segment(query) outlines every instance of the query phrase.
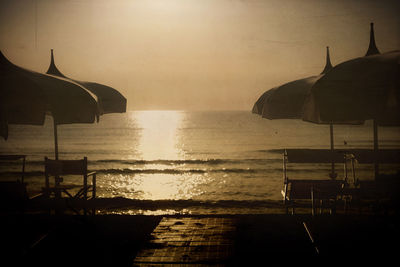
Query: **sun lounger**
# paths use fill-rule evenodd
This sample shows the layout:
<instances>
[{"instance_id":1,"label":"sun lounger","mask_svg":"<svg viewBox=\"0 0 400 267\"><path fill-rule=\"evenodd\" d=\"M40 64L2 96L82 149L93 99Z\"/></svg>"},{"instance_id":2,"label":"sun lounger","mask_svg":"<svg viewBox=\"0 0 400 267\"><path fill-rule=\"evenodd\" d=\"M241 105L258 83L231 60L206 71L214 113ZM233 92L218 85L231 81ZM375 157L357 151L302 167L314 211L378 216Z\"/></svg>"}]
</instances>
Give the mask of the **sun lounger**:
<instances>
[{"instance_id":1,"label":"sun lounger","mask_svg":"<svg viewBox=\"0 0 400 267\"><path fill-rule=\"evenodd\" d=\"M29 199L28 194L26 188L26 183L24 183L26 155L0 155L0 160L1 164L8 164L12 161L21 161L21 176L13 181L8 180L6 181L0 181L0 207L2 211L24 211L26 204Z\"/></svg>"},{"instance_id":2,"label":"sun lounger","mask_svg":"<svg viewBox=\"0 0 400 267\"><path fill-rule=\"evenodd\" d=\"M284 187L282 191L286 212L289 213L289 209L291 209L293 215L297 207L311 208L311 213L316 215L317 208L322 213L324 209L328 209L331 214L336 212L336 202L341 193L345 181L340 180L326 179L289 179L287 176L287 165L289 161L292 163L330 163L334 162L341 163L345 163L345 158L343 154L335 151L326 150L294 149L284 150L283 161L283 165Z\"/></svg>"},{"instance_id":3,"label":"sun lounger","mask_svg":"<svg viewBox=\"0 0 400 267\"><path fill-rule=\"evenodd\" d=\"M25 170L26 160L26 155L0 155L0 162L8 162L13 161L22 160L22 161L21 168L22 166L21 175L21 182L24 183Z\"/></svg>"},{"instance_id":4,"label":"sun lounger","mask_svg":"<svg viewBox=\"0 0 400 267\"><path fill-rule=\"evenodd\" d=\"M295 211L295 208L303 207L304 208L311 208L311 213L315 215L318 208L321 214L324 209L328 209L332 215L336 212L336 202L338 197L341 193L341 190L344 182L336 180L305 180L287 179L282 193L287 214L291 208L294 215Z\"/></svg>"},{"instance_id":5,"label":"sun lounger","mask_svg":"<svg viewBox=\"0 0 400 267\"><path fill-rule=\"evenodd\" d=\"M0 209L3 211L11 211L24 212L27 203L29 199L26 188L26 184L19 181L0 181Z\"/></svg>"},{"instance_id":6,"label":"sun lounger","mask_svg":"<svg viewBox=\"0 0 400 267\"><path fill-rule=\"evenodd\" d=\"M346 187L344 188L343 197L345 201L345 209L347 209L348 204L353 205L354 203L360 212L366 207L368 207L374 211L385 210L389 207L397 211L400 203L399 199L400 187L400 170L395 174L378 174L374 180L367 180L354 172L358 164L373 164L375 161L384 164L395 164L400 162L399 158L400 150L394 149L389 149L379 150L378 153L370 149L353 149L350 158L348 153L345 159L350 159L351 165L348 165L345 161L345 175ZM350 166L353 178L351 182L347 177L349 170L348 166Z\"/></svg>"},{"instance_id":7,"label":"sun lounger","mask_svg":"<svg viewBox=\"0 0 400 267\"><path fill-rule=\"evenodd\" d=\"M385 180L383 177L379 180L363 180L359 181L355 190L352 196L353 203L357 205L360 213L362 212L363 208L367 207L369 211L377 212L381 211L385 212L389 209L398 211L400 202L399 200L400 186L400 181L397 179L393 179Z\"/></svg>"}]
</instances>

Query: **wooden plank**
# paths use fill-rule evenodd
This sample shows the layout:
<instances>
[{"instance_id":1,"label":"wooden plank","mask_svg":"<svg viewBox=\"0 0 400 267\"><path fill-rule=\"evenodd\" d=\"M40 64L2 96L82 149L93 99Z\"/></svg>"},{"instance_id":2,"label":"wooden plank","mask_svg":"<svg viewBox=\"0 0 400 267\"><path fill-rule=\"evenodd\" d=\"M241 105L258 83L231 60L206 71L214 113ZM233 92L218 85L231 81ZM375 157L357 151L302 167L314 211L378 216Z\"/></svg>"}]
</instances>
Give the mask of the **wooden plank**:
<instances>
[{"instance_id":1,"label":"wooden plank","mask_svg":"<svg viewBox=\"0 0 400 267\"><path fill-rule=\"evenodd\" d=\"M152 238L149 242L137 255L134 261L134 266L146 266L150 264L206 264L223 264L227 262L233 254L234 236L236 229L235 220L230 218L195 218L187 217L185 218L163 218L152 234Z\"/></svg>"}]
</instances>

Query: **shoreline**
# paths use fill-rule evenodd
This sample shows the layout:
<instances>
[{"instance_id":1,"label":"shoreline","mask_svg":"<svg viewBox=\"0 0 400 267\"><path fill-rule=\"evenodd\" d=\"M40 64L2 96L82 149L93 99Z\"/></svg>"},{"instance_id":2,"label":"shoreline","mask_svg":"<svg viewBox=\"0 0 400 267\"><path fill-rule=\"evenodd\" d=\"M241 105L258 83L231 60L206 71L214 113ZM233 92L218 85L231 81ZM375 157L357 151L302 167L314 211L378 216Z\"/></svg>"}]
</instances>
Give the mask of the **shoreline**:
<instances>
[{"instance_id":1,"label":"shoreline","mask_svg":"<svg viewBox=\"0 0 400 267\"><path fill-rule=\"evenodd\" d=\"M121 197L109 198L101 198L91 199L86 202L82 200L73 200L65 198L59 199L45 199L39 196L28 201L29 204L23 207L22 211L28 212L39 212L57 208L71 213L73 211L69 207L81 209L85 207L88 209L96 209L96 214L103 215L110 215L114 214L127 215L172 216L222 216L241 215L286 214L286 208L282 200L248 201L249 200L241 201L226 200L210 201L186 200L144 200L130 199ZM348 203L345 209L345 200L338 200L336 204L336 214L343 215L379 215L383 214L387 215L398 214L399 208L396 201L383 201L378 203L373 200L367 200L363 202L352 203ZM311 214L311 206L310 201L299 201L295 214L302 215L307 215ZM330 211L326 209L322 210L317 209L317 213L324 214L328 214Z\"/></svg>"}]
</instances>

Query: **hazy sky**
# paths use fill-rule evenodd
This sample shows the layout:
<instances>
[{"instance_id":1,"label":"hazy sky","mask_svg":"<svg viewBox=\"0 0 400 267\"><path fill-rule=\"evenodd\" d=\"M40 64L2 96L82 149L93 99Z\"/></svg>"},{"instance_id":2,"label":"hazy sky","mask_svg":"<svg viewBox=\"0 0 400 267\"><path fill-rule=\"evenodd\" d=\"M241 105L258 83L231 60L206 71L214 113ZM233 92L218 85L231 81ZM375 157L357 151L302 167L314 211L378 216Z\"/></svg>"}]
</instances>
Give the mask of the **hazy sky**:
<instances>
[{"instance_id":1,"label":"hazy sky","mask_svg":"<svg viewBox=\"0 0 400 267\"><path fill-rule=\"evenodd\" d=\"M181 109L204 110L212 109L235 110L250 110L257 99L265 90L293 80L319 74L325 65L325 47L330 45L332 65L356 57L363 56L368 48L370 23L374 21L376 42L381 52L400 49L400 1L332 0L119 0L8 0L0 0L0 49L14 64L40 72L46 72L49 64L51 47L55 52L56 65L63 74L75 79L98 82L114 87L128 98L128 109Z\"/></svg>"}]
</instances>

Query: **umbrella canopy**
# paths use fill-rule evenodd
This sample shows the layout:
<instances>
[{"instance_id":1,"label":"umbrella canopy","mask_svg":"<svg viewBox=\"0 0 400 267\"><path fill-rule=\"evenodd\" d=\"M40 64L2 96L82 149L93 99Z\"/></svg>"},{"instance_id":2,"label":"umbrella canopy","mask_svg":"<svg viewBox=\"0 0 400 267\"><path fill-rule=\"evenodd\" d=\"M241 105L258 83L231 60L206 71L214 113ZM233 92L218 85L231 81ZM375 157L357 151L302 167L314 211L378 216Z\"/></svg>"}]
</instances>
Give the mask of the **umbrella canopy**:
<instances>
[{"instance_id":1,"label":"umbrella canopy","mask_svg":"<svg viewBox=\"0 0 400 267\"><path fill-rule=\"evenodd\" d=\"M380 54L375 44L373 25L371 22L370 44L366 56L350 60L342 63L336 66L328 73L314 84L305 100L304 107L303 120L321 124L325 123L346 124L362 123L366 120L372 119L374 123L375 178L378 178L379 173L378 158L378 125L385 126L400 126L400 51L396 51Z\"/></svg>"},{"instance_id":2,"label":"umbrella canopy","mask_svg":"<svg viewBox=\"0 0 400 267\"><path fill-rule=\"evenodd\" d=\"M366 120L373 119L377 124L385 126L400 125L400 51L394 51L381 54L377 48L375 42L373 24L371 22L370 41L368 50L365 56L353 59L342 63L336 66L327 74L316 82L311 89L305 100L303 114L303 120L321 124L333 122L339 124L347 124L362 123Z\"/></svg>"},{"instance_id":3,"label":"umbrella canopy","mask_svg":"<svg viewBox=\"0 0 400 267\"><path fill-rule=\"evenodd\" d=\"M293 81L266 91L253 106L253 113L260 114L263 118L272 119L301 119L304 99L308 91L312 86L322 75L317 76L313 76Z\"/></svg>"},{"instance_id":4,"label":"umbrella canopy","mask_svg":"<svg viewBox=\"0 0 400 267\"><path fill-rule=\"evenodd\" d=\"M315 83L305 101L303 119L315 123L336 123L351 124L357 121L362 121L373 119L380 125L400 125L400 51L395 51L382 54L367 56L358 58L344 62L338 65Z\"/></svg>"},{"instance_id":5,"label":"umbrella canopy","mask_svg":"<svg viewBox=\"0 0 400 267\"><path fill-rule=\"evenodd\" d=\"M332 68L331 61L330 63L329 47L327 47L326 58L326 64L324 69L320 75L313 76L293 81L271 89L266 91L257 101L254 105L252 111L253 113L258 114L267 119L301 119L302 117L304 100L307 95L309 90L318 79L320 78Z\"/></svg>"},{"instance_id":6,"label":"umbrella canopy","mask_svg":"<svg viewBox=\"0 0 400 267\"><path fill-rule=\"evenodd\" d=\"M0 113L1 124L0 124L2 135L5 139L8 135L7 128L8 124L26 124L43 125L46 113L50 114L53 118L54 123L56 159L58 157L57 138L56 130L58 124L85 123L93 123L99 115L99 108L96 96L82 86L68 80L51 75L43 74L19 67L13 64L5 58L0 51L0 88L1 102Z\"/></svg>"},{"instance_id":7,"label":"umbrella canopy","mask_svg":"<svg viewBox=\"0 0 400 267\"><path fill-rule=\"evenodd\" d=\"M50 113L57 124L84 123L93 123L99 114L99 110L96 96L91 93L83 87L75 83L50 75L38 73L15 65L6 59L4 55L0 51L1 89L0 95L10 97L1 101L10 101L7 106L1 106L5 111L5 107L16 106L23 107L23 104L31 102L25 106L28 108L20 115L12 109L7 109L6 117L9 123L24 124L44 124L44 119L45 111ZM28 113L27 110L32 111L34 115L35 119L31 120L30 117L22 116ZM23 93L29 93L25 96ZM21 100L22 104L17 102ZM31 96L31 101L28 101ZM19 97L14 96L19 95Z\"/></svg>"},{"instance_id":8,"label":"umbrella canopy","mask_svg":"<svg viewBox=\"0 0 400 267\"><path fill-rule=\"evenodd\" d=\"M98 97L102 114L113 113L122 113L126 112L126 108L127 100L120 92L113 88L105 85L92 82L80 81L74 80L63 75L58 69L55 64L54 59L53 49L51 49L51 60L49 68L46 74L51 74L60 77L65 78L83 86L89 90L93 93Z\"/></svg>"},{"instance_id":9,"label":"umbrella canopy","mask_svg":"<svg viewBox=\"0 0 400 267\"><path fill-rule=\"evenodd\" d=\"M303 115L303 107L304 101L314 83L332 69L332 65L330 60L329 47L326 47L326 63L322 72L318 75L296 80L271 89L265 92L256 102L253 107L252 112L260 115L264 118L271 119L301 119ZM333 152L334 148L333 135L333 126L331 123L330 128L330 137L331 151ZM330 176L333 178L336 177L334 166L334 162L332 162L332 167Z\"/></svg>"},{"instance_id":10,"label":"umbrella canopy","mask_svg":"<svg viewBox=\"0 0 400 267\"><path fill-rule=\"evenodd\" d=\"M44 97L44 93L40 86L33 82L27 77L18 72L14 66L0 53L0 134L4 139L8 139L8 124L20 124L43 125L45 116L46 108Z\"/></svg>"}]
</instances>

